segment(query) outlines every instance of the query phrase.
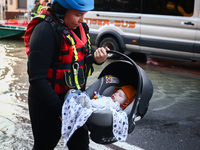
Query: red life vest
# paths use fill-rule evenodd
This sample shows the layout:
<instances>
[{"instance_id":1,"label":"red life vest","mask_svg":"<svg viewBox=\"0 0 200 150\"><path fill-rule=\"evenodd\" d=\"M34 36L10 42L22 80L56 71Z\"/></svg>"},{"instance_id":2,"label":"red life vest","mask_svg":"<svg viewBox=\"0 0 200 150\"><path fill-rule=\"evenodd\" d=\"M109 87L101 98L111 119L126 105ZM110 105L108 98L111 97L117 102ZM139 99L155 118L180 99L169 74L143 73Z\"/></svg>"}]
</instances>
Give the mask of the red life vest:
<instances>
[{"instance_id":1,"label":"red life vest","mask_svg":"<svg viewBox=\"0 0 200 150\"><path fill-rule=\"evenodd\" d=\"M26 51L27 55L29 55L29 49L28 42L29 44L29 39L35 26L42 20L44 20L50 23L54 29L55 31L57 26L64 28L59 36L60 38L60 36L64 37L60 40L61 45L61 49L59 50L58 51L58 56L57 61L53 62L51 67L50 67L48 71L47 78L49 81L49 83L54 89L57 94L66 93L68 89L73 88L75 88L80 89L84 87L89 71L91 74L91 70L93 70L92 66L88 67L85 63L85 56L86 56L91 53L91 49L89 39L89 34L87 33L87 29L82 26L88 26L85 24L80 24L79 29L80 29L81 41L80 38L71 30L69 30L65 27L63 25L59 26L59 23L54 20L50 15L44 15L42 14L33 19L29 24L26 31L24 39L25 43ZM59 31L56 32L59 33Z\"/></svg>"}]
</instances>

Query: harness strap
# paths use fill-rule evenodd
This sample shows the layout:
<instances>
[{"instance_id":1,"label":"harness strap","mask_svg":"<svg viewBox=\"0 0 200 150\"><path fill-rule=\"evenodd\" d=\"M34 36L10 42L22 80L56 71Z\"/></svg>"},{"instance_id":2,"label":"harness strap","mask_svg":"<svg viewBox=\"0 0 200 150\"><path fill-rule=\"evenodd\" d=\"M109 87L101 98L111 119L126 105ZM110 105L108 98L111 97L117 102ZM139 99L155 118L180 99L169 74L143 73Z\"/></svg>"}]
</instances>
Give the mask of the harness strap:
<instances>
[{"instance_id":1,"label":"harness strap","mask_svg":"<svg viewBox=\"0 0 200 150\"><path fill-rule=\"evenodd\" d=\"M59 66L57 66L57 70L67 70L71 69L72 65L71 64L67 64L59 63ZM85 60L82 60L78 62L79 66L83 66L85 62L83 61ZM54 63L53 65L55 65ZM76 63L77 63L77 62L76 61Z\"/></svg>"},{"instance_id":2,"label":"harness strap","mask_svg":"<svg viewBox=\"0 0 200 150\"><path fill-rule=\"evenodd\" d=\"M69 36L68 37L69 33L68 30L64 27L63 26L59 26L57 29L59 32L60 38L63 39L62 44L64 44L64 42L69 44L69 46L72 46L72 43L70 39L68 38ZM64 39L64 37L65 37L65 38Z\"/></svg>"},{"instance_id":3,"label":"harness strap","mask_svg":"<svg viewBox=\"0 0 200 150\"><path fill-rule=\"evenodd\" d=\"M59 68L59 57L61 53L61 46L59 43L59 51L55 51L56 53L54 57L54 61L52 65L53 73L52 71L52 76L51 85L53 89L55 88L56 80L57 69ZM50 23L50 24L55 32L57 33L58 37L61 41L64 41L63 38L60 37L59 34L60 36L57 23L54 21L52 16L50 15L45 15L43 16L42 16L46 22Z\"/></svg>"},{"instance_id":4,"label":"harness strap","mask_svg":"<svg viewBox=\"0 0 200 150\"><path fill-rule=\"evenodd\" d=\"M75 41L69 33L66 37L68 38L66 39L70 39L71 43L71 47L73 47L69 50L73 51L74 56L73 57L73 61L76 61L74 62L78 61L78 53L76 47L76 42Z\"/></svg>"},{"instance_id":5,"label":"harness strap","mask_svg":"<svg viewBox=\"0 0 200 150\"><path fill-rule=\"evenodd\" d=\"M86 23L84 23L82 24L84 29L86 33L87 39L87 43L88 53L91 54L92 54L92 49L90 39L89 32L89 28ZM91 64L92 64L91 60L89 58L90 61L87 60L89 59L85 60L89 62L86 62L88 68L87 71L87 75L85 78L86 81L87 79L87 76L89 76L91 76L94 69L93 68Z\"/></svg>"},{"instance_id":6,"label":"harness strap","mask_svg":"<svg viewBox=\"0 0 200 150\"><path fill-rule=\"evenodd\" d=\"M83 23L82 25L86 33L87 38L87 42L88 52L89 54L93 53L91 51L91 48L92 50L91 45L89 33L89 28L86 23Z\"/></svg>"},{"instance_id":7,"label":"harness strap","mask_svg":"<svg viewBox=\"0 0 200 150\"><path fill-rule=\"evenodd\" d=\"M88 51L90 55L91 53L91 46L90 37L88 33L85 35L87 35L87 39L88 45L87 43L88 47Z\"/></svg>"}]
</instances>

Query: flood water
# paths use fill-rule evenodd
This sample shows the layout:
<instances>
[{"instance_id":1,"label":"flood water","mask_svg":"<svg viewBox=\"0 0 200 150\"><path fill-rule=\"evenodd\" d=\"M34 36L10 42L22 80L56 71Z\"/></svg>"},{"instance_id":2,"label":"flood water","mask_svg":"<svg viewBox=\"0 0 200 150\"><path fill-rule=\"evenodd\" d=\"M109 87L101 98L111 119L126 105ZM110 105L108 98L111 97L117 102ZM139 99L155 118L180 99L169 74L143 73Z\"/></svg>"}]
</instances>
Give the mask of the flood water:
<instances>
[{"instance_id":1,"label":"flood water","mask_svg":"<svg viewBox=\"0 0 200 150\"><path fill-rule=\"evenodd\" d=\"M28 80L26 72L26 65L27 59L24 46L23 39L1 39L0 42L0 150L30 150L33 144L33 140L28 109L27 100L28 84ZM154 119L158 118L165 119L165 118L179 120L179 123L182 124L189 123L184 119L191 117L198 116L197 120L198 125L200 125L200 118L199 114L200 106L200 79L195 79L177 76L176 75L166 74L159 71L154 71L149 69L145 69L146 72L153 84L154 88L154 93L150 103L148 117ZM95 81L97 76L107 63L101 66L95 66L95 72L92 77L88 78L88 85ZM62 140L58 145L56 149L61 150L62 148ZM128 141L132 141L129 138Z\"/></svg>"},{"instance_id":2,"label":"flood water","mask_svg":"<svg viewBox=\"0 0 200 150\"><path fill-rule=\"evenodd\" d=\"M0 135L0 150L12 150L31 149L31 145L33 144L33 141L29 116L27 104L27 95L28 85L26 71L26 56L24 52L24 45L22 39L14 40L13 38L8 40L1 40L0 43L0 86Z\"/></svg>"}]
</instances>

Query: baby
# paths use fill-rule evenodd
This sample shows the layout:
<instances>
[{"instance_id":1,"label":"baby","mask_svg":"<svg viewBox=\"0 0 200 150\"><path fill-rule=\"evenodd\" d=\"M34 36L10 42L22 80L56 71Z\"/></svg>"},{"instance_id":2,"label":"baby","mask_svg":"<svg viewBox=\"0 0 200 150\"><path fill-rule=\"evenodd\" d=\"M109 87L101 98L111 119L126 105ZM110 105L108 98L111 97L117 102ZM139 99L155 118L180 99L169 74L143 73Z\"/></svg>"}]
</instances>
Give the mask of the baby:
<instances>
[{"instance_id":1,"label":"baby","mask_svg":"<svg viewBox=\"0 0 200 150\"><path fill-rule=\"evenodd\" d=\"M116 87L112 96L111 97L103 96L98 97L100 98L90 100L90 98L84 94L81 93L75 100L79 104L83 107L90 108L100 108L111 107L119 111L121 106L121 109L125 109L130 103L132 103L135 98L136 92L135 88L134 87L130 85L125 85L127 86Z\"/></svg>"}]
</instances>

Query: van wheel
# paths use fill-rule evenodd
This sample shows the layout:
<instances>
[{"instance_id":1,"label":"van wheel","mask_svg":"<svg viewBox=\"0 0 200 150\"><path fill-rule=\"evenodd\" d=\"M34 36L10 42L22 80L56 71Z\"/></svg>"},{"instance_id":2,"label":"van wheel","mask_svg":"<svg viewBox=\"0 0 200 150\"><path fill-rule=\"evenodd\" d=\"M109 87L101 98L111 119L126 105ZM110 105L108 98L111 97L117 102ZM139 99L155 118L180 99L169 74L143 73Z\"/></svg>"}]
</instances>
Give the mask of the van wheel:
<instances>
[{"instance_id":1,"label":"van wheel","mask_svg":"<svg viewBox=\"0 0 200 150\"><path fill-rule=\"evenodd\" d=\"M120 51L120 48L118 43L114 38L110 37L107 37L105 38L101 41L99 45L101 47L105 47L103 48L107 47L111 50L118 51ZM113 59L119 57L117 54L108 54L108 59Z\"/></svg>"}]
</instances>

